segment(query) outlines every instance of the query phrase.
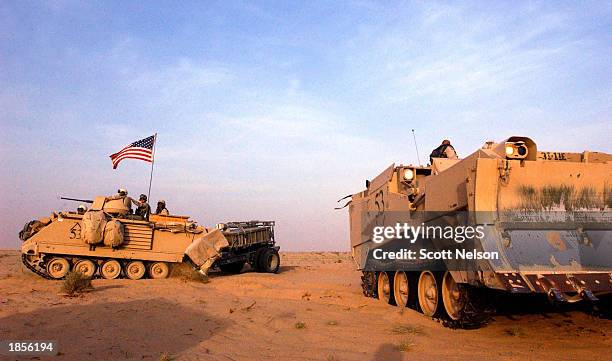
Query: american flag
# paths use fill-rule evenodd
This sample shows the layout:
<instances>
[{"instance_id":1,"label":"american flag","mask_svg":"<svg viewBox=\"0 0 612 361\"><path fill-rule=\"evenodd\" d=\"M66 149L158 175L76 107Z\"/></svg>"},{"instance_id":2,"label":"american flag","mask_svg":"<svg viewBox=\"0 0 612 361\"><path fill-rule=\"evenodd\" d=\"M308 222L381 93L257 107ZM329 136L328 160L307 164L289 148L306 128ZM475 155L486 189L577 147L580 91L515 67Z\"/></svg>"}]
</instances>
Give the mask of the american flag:
<instances>
[{"instance_id":1,"label":"american flag","mask_svg":"<svg viewBox=\"0 0 612 361\"><path fill-rule=\"evenodd\" d=\"M149 162L153 162L153 152L152 152L155 141L156 136L153 135L130 144L125 147L118 152L111 155L110 156L113 165L113 169L116 169L119 163L124 159L128 158L141 160Z\"/></svg>"}]
</instances>

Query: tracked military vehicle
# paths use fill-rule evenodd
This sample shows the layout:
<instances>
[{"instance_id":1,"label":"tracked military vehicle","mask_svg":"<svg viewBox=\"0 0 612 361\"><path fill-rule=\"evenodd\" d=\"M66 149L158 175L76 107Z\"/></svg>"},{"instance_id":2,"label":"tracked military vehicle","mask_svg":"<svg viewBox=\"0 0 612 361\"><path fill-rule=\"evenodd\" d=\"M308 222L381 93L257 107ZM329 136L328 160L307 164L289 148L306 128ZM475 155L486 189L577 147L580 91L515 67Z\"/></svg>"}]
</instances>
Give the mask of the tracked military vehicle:
<instances>
[{"instance_id":1,"label":"tracked military vehicle","mask_svg":"<svg viewBox=\"0 0 612 361\"><path fill-rule=\"evenodd\" d=\"M387 303L414 308L428 316L460 321L468 319L474 312L475 298L486 289L504 291L509 293L546 294L554 302L596 302L601 295L612 292L612 155L598 152L571 153L539 151L535 142L526 137L511 137L499 143L489 142L463 159L434 158L429 166L391 165L371 181L366 181L366 189L349 197L350 235L353 257L359 269L363 271L362 284L364 294ZM439 236L424 237L422 233L410 240L394 237L375 240L376 227L391 227L402 223L420 230L440 224L454 226L467 224L477 227L481 233L468 242L439 242ZM463 248L481 254L498 255L489 259L430 259L426 257L400 258L418 248L435 251L437 255ZM381 260L379 256L383 254L391 257Z\"/></svg>"},{"instance_id":2,"label":"tracked military vehicle","mask_svg":"<svg viewBox=\"0 0 612 361\"><path fill-rule=\"evenodd\" d=\"M169 277L171 265L184 262L205 273L209 268L218 268L225 272L240 272L245 264L249 263L255 270L263 272L277 272L280 264L280 259L274 237L274 222L231 222L211 229L198 225L186 216L174 215L150 215L149 220L131 214L122 198L100 196L89 202L93 205L85 212L53 212L50 216L29 222L19 234L23 242L21 249L23 264L34 273L48 279L63 279L70 270L76 270L88 277L140 279L147 276L156 279Z\"/></svg>"}]
</instances>

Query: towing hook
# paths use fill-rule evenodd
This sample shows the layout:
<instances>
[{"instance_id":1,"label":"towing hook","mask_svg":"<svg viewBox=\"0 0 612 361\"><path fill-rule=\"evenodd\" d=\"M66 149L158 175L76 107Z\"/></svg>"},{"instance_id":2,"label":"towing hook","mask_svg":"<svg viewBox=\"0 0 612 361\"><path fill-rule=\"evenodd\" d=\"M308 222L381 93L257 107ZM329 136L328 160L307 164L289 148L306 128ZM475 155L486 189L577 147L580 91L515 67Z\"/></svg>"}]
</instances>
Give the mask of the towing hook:
<instances>
[{"instance_id":1,"label":"towing hook","mask_svg":"<svg viewBox=\"0 0 612 361\"><path fill-rule=\"evenodd\" d=\"M555 302L566 302L567 300L565 297L557 288L551 287L548 291L547 295L548 295L550 301Z\"/></svg>"},{"instance_id":2,"label":"towing hook","mask_svg":"<svg viewBox=\"0 0 612 361\"><path fill-rule=\"evenodd\" d=\"M592 293L592 291L587 288L582 288L580 292L579 293L582 298L591 302L595 302L600 300Z\"/></svg>"},{"instance_id":3,"label":"towing hook","mask_svg":"<svg viewBox=\"0 0 612 361\"><path fill-rule=\"evenodd\" d=\"M592 292L591 290L580 285L586 283L583 281L581 281L572 275L568 275L567 278L569 282L576 291L581 298L588 301L593 302L595 302L599 300Z\"/></svg>"}]
</instances>

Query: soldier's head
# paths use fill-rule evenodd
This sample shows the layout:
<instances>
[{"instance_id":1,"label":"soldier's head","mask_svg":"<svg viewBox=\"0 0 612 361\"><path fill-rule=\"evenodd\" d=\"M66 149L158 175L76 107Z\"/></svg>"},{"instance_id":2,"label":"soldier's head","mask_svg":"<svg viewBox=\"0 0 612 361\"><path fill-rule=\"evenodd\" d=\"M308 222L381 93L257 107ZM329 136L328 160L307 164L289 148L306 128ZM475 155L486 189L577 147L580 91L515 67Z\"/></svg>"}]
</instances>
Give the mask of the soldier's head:
<instances>
[{"instance_id":1,"label":"soldier's head","mask_svg":"<svg viewBox=\"0 0 612 361\"><path fill-rule=\"evenodd\" d=\"M147 196L144 194L140 194L139 199L142 202L146 202L147 200Z\"/></svg>"},{"instance_id":2,"label":"soldier's head","mask_svg":"<svg viewBox=\"0 0 612 361\"><path fill-rule=\"evenodd\" d=\"M79 205L77 208L77 213L79 214L83 214L87 211L87 207L84 205Z\"/></svg>"},{"instance_id":3,"label":"soldier's head","mask_svg":"<svg viewBox=\"0 0 612 361\"><path fill-rule=\"evenodd\" d=\"M119 188L117 192L118 192L118 194L122 196L126 196L128 194L127 190L123 188Z\"/></svg>"},{"instance_id":4,"label":"soldier's head","mask_svg":"<svg viewBox=\"0 0 612 361\"><path fill-rule=\"evenodd\" d=\"M157 203L156 214L160 214L165 208L166 210L165 201L163 200L159 200Z\"/></svg>"},{"instance_id":5,"label":"soldier's head","mask_svg":"<svg viewBox=\"0 0 612 361\"><path fill-rule=\"evenodd\" d=\"M451 144L450 140L446 139L442 141L442 145L449 145Z\"/></svg>"}]
</instances>

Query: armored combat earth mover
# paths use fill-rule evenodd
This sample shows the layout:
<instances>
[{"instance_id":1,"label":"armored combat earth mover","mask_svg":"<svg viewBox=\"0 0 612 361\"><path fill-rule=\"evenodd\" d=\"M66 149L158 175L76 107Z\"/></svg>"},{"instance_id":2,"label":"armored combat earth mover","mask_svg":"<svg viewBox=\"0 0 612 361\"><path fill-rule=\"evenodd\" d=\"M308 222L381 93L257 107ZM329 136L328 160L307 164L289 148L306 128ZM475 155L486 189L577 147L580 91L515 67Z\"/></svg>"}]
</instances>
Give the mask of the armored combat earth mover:
<instances>
[{"instance_id":1,"label":"armored combat earth mover","mask_svg":"<svg viewBox=\"0 0 612 361\"><path fill-rule=\"evenodd\" d=\"M171 265L184 262L205 273L210 268L218 268L224 272L239 273L247 262L258 272L277 272L280 264L279 249L274 240L274 221L229 222L212 229L197 225L186 216L170 215L150 215L149 220L130 214L123 199L116 199L101 196L94 199L89 210L83 214L76 212L53 212L51 216L28 222L20 233L22 241L22 261L28 269L45 278L52 279L63 279L72 268L89 277L140 279L147 276L156 279L169 277Z\"/></svg>"},{"instance_id":2,"label":"armored combat earth mover","mask_svg":"<svg viewBox=\"0 0 612 361\"><path fill-rule=\"evenodd\" d=\"M529 138L514 136L499 143L489 142L463 159L433 158L431 166L391 165L371 181L366 181L366 189L350 196L349 208L352 255L362 273L363 293L387 303L414 308L428 316L445 318L457 322L468 319L474 311L475 298L487 290L531 294L546 294L552 302L596 302L600 296L612 291L612 155L598 152L571 153L538 151L536 143ZM386 226L398 221L419 226L443 219L448 224L463 224L459 217L470 218L470 224L481 226L482 236L474 241L474 250L498 254L498 258L466 260L463 265L442 259L428 270L426 262L411 268L417 261L399 264L389 261L376 264L373 255L391 241L373 242L373 224Z\"/></svg>"}]
</instances>

